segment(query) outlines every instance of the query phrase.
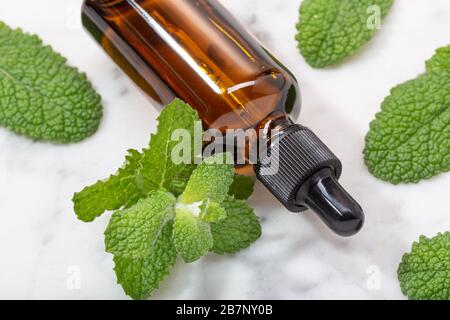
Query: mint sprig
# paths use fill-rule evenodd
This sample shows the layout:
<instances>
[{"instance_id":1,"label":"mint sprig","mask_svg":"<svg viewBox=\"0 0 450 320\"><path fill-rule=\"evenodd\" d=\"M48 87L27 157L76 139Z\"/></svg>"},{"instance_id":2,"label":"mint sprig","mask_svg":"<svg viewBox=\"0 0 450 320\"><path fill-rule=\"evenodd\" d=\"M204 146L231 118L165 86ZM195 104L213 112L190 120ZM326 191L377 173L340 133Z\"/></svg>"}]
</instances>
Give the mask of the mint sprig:
<instances>
[{"instance_id":1,"label":"mint sprig","mask_svg":"<svg viewBox=\"0 0 450 320\"><path fill-rule=\"evenodd\" d=\"M200 122L197 112L180 100L176 99L164 108L158 118L159 123L157 133L152 135L149 147L139 152L135 150L130 150L123 167L118 172L107 179L85 188L80 192L75 194L73 198L75 212L80 220L87 222L92 221L106 211L129 207L134 204L141 198L146 196L149 192L161 189L165 189L178 196L182 192L192 172L195 168L194 161L194 156L192 152L190 164L174 164L171 158L171 154L178 141L171 140L171 134L176 130L183 130L193 138L195 133L195 124Z\"/></svg>"},{"instance_id":2,"label":"mint sprig","mask_svg":"<svg viewBox=\"0 0 450 320\"><path fill-rule=\"evenodd\" d=\"M230 154L219 154L203 160L199 165L195 165L195 147L189 155L191 162L187 164L174 164L172 154L176 149L179 142L172 140L172 133L179 129L184 129L194 140L194 134L202 134L197 113L190 106L179 100L175 100L165 107L158 119L159 123L157 133L152 135L149 147L141 152L130 150L124 165L117 173L106 180L98 182L75 194L73 199L75 212L80 220L91 221L106 211L115 209L105 233L106 251L114 255L115 273L126 294L135 299L147 299L169 273L179 254L186 263L195 261L211 251L221 254L234 253L247 247L261 236L261 228L258 218L243 200L237 200L234 196L244 199L250 196L254 187L252 178L235 175ZM196 142L192 139L191 146Z\"/></svg>"}]
</instances>

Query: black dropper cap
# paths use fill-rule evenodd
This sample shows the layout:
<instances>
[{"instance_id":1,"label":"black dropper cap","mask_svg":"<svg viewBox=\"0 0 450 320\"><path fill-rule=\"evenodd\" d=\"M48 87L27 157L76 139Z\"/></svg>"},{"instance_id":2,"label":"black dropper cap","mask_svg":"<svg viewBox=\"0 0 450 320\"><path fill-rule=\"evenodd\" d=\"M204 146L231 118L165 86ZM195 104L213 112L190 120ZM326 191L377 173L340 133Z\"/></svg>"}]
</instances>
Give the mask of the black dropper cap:
<instances>
[{"instance_id":1,"label":"black dropper cap","mask_svg":"<svg viewBox=\"0 0 450 320\"><path fill-rule=\"evenodd\" d=\"M298 125L291 125L285 129L271 142L266 154L260 157L259 162L255 167L255 171L258 178L279 200L287 209L293 212L299 212L311 209L317 214L328 227L340 236L350 236L355 234L362 228L364 221L364 213L360 206L344 189L337 180L342 172L342 165L340 161L318 137L308 128Z\"/></svg>"}]
</instances>

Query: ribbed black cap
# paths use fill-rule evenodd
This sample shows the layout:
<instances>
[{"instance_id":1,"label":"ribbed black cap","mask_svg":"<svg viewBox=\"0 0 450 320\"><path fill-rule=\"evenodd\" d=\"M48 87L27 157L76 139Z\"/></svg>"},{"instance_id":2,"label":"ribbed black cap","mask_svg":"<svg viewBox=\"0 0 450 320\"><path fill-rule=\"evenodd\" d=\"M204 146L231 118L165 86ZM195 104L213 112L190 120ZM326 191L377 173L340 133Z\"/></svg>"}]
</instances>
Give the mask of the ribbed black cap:
<instances>
[{"instance_id":1,"label":"ribbed black cap","mask_svg":"<svg viewBox=\"0 0 450 320\"><path fill-rule=\"evenodd\" d=\"M308 128L298 125L291 125L272 141L267 153L260 158L258 163L255 167L255 172L258 178L278 199L287 209L293 212L298 212L306 210L306 206L298 204L296 200L299 188L315 173L321 169L326 168L330 168L334 173L336 178L340 177L342 170L342 165L340 161L318 137Z\"/></svg>"}]
</instances>

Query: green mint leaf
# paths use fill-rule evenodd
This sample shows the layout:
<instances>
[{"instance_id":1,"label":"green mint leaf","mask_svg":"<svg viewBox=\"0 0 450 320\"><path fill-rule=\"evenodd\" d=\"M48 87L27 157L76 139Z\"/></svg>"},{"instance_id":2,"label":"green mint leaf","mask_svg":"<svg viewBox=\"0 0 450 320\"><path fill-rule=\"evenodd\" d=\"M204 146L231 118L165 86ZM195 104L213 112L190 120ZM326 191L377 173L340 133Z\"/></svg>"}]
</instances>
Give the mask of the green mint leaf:
<instances>
[{"instance_id":1,"label":"green mint leaf","mask_svg":"<svg viewBox=\"0 0 450 320\"><path fill-rule=\"evenodd\" d=\"M172 240L172 223L167 223L163 229L155 243L154 247L150 254L144 258L127 258L116 256L114 257L115 267L114 269L119 283L123 288L126 294L130 296L134 299L141 300L147 299L154 290L158 288L161 281L169 274L170 270L175 264L177 255Z\"/></svg>"},{"instance_id":2,"label":"green mint leaf","mask_svg":"<svg viewBox=\"0 0 450 320\"><path fill-rule=\"evenodd\" d=\"M149 190L159 189L164 188L177 195L181 193L184 188L186 183L196 166L194 160L196 151L194 137L200 136L200 150L198 150L201 154L201 139L202 131L199 118L197 112L188 105L179 99L176 99L164 108L158 118L159 123L157 133L152 135L149 149L145 151L141 163L141 167L138 174L144 181L144 185ZM178 151L174 148L180 147L180 141L173 141L172 136L175 130L182 130L188 137L186 146L189 151L186 157L186 163L175 163L171 153ZM183 148L176 154L182 154Z\"/></svg>"},{"instance_id":3,"label":"green mint leaf","mask_svg":"<svg viewBox=\"0 0 450 320\"><path fill-rule=\"evenodd\" d=\"M97 217L101 215L105 211L118 209L122 207L128 207L134 204L145 195L140 189L136 177L136 171L140 163L141 154L134 150L130 150L123 167L114 175L110 176L107 180L99 181L95 184L85 188L80 193L75 193L73 198L74 208L75 212L80 220L87 222L93 221Z\"/></svg>"},{"instance_id":4,"label":"green mint leaf","mask_svg":"<svg viewBox=\"0 0 450 320\"><path fill-rule=\"evenodd\" d=\"M231 155L227 153L212 156L204 160L193 172L183 193L180 197L180 202L187 204L198 202L201 202L207 199L213 202L221 203L226 196L233 181L234 173L234 168L231 161Z\"/></svg>"},{"instance_id":5,"label":"green mint leaf","mask_svg":"<svg viewBox=\"0 0 450 320\"><path fill-rule=\"evenodd\" d=\"M381 179L395 184L402 183L414 183L450 170L450 74L444 64L440 63L444 51L440 51L428 62L428 67L431 71L412 80L393 88L390 95L382 103L381 111L370 125L370 129L366 137L365 161L371 173Z\"/></svg>"},{"instance_id":6,"label":"green mint leaf","mask_svg":"<svg viewBox=\"0 0 450 320\"><path fill-rule=\"evenodd\" d=\"M175 198L172 194L162 191L155 191L150 194L149 197L141 200L131 208L120 211L116 211L112 216L108 226L105 232L105 239L106 251L120 257L129 258L145 258L153 249L156 241L163 228L175 215Z\"/></svg>"},{"instance_id":7,"label":"green mint leaf","mask_svg":"<svg viewBox=\"0 0 450 320\"><path fill-rule=\"evenodd\" d=\"M450 45L445 47L444 47L437 50L435 55L429 60L426 62L426 66L427 72L450 72Z\"/></svg>"},{"instance_id":8,"label":"green mint leaf","mask_svg":"<svg viewBox=\"0 0 450 320\"><path fill-rule=\"evenodd\" d=\"M210 222L218 221L226 218L226 212L220 207L220 203L226 198L234 177L234 168L231 161L231 155L227 153L212 156L204 160L193 172L183 193L179 198L176 208L176 215L174 227L174 243L177 250L185 262L189 263L197 260L211 249L213 245L213 240L210 228Z\"/></svg>"},{"instance_id":9,"label":"green mint leaf","mask_svg":"<svg viewBox=\"0 0 450 320\"><path fill-rule=\"evenodd\" d=\"M199 120L197 113L188 105L177 99L163 109L158 119L159 123L158 130L151 138L150 147L139 153L135 151L131 151L124 166L117 174L86 188L80 192L75 194L73 198L75 212L80 220L88 222L92 221L106 211L129 207L152 191L164 188L176 195L181 194L194 168L194 133L201 136L202 132L195 132L195 122ZM183 130L191 138L191 153L187 156L189 164L174 164L171 158L173 149L179 145L178 141L172 141L172 133L178 129Z\"/></svg>"},{"instance_id":10,"label":"green mint leaf","mask_svg":"<svg viewBox=\"0 0 450 320\"><path fill-rule=\"evenodd\" d=\"M339 63L347 57L355 53L359 48L373 37L377 28L376 21L375 22L377 12L374 6L378 6L379 10L380 18L384 18L388 13L394 1L392 0L304 0L300 8L300 21L297 25L298 33L296 37L299 43L299 48L306 61L313 67L317 68L321 68Z\"/></svg>"},{"instance_id":11,"label":"green mint leaf","mask_svg":"<svg viewBox=\"0 0 450 320\"><path fill-rule=\"evenodd\" d=\"M431 239L421 236L419 242L415 242L412 247L412 251L404 255L398 269L398 277L402 291L409 299L420 300L450 300L450 233L446 232Z\"/></svg>"},{"instance_id":12,"label":"green mint leaf","mask_svg":"<svg viewBox=\"0 0 450 320\"><path fill-rule=\"evenodd\" d=\"M221 221L227 217L225 209L221 207L221 205L215 202L212 202L206 201L203 206L206 207L202 210L205 212L204 215L204 220L208 223Z\"/></svg>"},{"instance_id":13,"label":"green mint leaf","mask_svg":"<svg viewBox=\"0 0 450 320\"><path fill-rule=\"evenodd\" d=\"M248 199L252 194L254 189L254 180L252 177L241 175L236 174L232 183L229 189L229 194L233 196L237 199L244 200Z\"/></svg>"},{"instance_id":14,"label":"green mint leaf","mask_svg":"<svg viewBox=\"0 0 450 320\"><path fill-rule=\"evenodd\" d=\"M187 264L196 261L208 252L213 247L213 240L209 224L198 215L193 214L191 209L184 207L179 207L177 206L173 237L174 243L176 250Z\"/></svg>"},{"instance_id":15,"label":"green mint leaf","mask_svg":"<svg viewBox=\"0 0 450 320\"><path fill-rule=\"evenodd\" d=\"M0 125L5 127L15 132L37 140L44 140L61 143L77 142L91 135L97 130L102 115L101 98L95 91L85 75L74 68L67 65L67 60L59 54L53 51L50 46L44 46L42 42L37 36L24 33L19 29L12 29L0 21Z\"/></svg>"},{"instance_id":16,"label":"green mint leaf","mask_svg":"<svg viewBox=\"0 0 450 320\"><path fill-rule=\"evenodd\" d=\"M258 217L254 214L253 209L248 206L244 201L235 199L229 196L222 204L227 216L224 220L211 224L211 231L213 238L213 244L212 251L218 254L228 254L235 253L250 246L254 242L261 236L261 226Z\"/></svg>"}]
</instances>

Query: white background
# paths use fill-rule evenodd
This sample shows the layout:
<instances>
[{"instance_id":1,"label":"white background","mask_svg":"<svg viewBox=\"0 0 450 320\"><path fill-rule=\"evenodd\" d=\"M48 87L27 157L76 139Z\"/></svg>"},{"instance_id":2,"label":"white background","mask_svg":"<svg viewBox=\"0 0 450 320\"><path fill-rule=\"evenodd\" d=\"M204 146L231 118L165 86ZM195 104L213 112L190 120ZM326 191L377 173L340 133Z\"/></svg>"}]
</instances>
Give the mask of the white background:
<instances>
[{"instance_id":1,"label":"white background","mask_svg":"<svg viewBox=\"0 0 450 320\"><path fill-rule=\"evenodd\" d=\"M212 254L189 266L179 262L170 277L152 298L289 299L374 299L403 299L396 277L396 270L402 255L421 234L432 236L438 232L450 230L450 211L448 203L450 174L443 174L431 180L414 185L393 186L373 178L364 166L362 152L368 126L392 86L415 77L424 71L424 61L432 56L435 49L450 43L450 3L446 0L396 0L393 9L375 38L358 53L341 66L325 70L314 70L308 66L298 52L294 38L300 0L223 0L224 4L290 68L300 81L304 101L300 122L314 129L342 159L344 166L342 182L360 202L366 211L367 219L365 229L354 238L344 239L332 235L312 213L290 215L260 184L250 202L262 220L264 236L251 248L233 256L220 257ZM87 73L104 100L104 117L97 134L79 144L62 146L33 142L0 128L0 298L71 299L122 299L126 297L116 283L111 255L104 253L103 234L109 214L88 225L76 220L71 203L72 193L114 172L122 163L126 149L144 147L148 142L150 132L154 131L157 111L108 58L80 26L79 19L81 0L40 0L4 1L0 2L0 20L38 35L68 58L71 63Z\"/></svg>"}]
</instances>

